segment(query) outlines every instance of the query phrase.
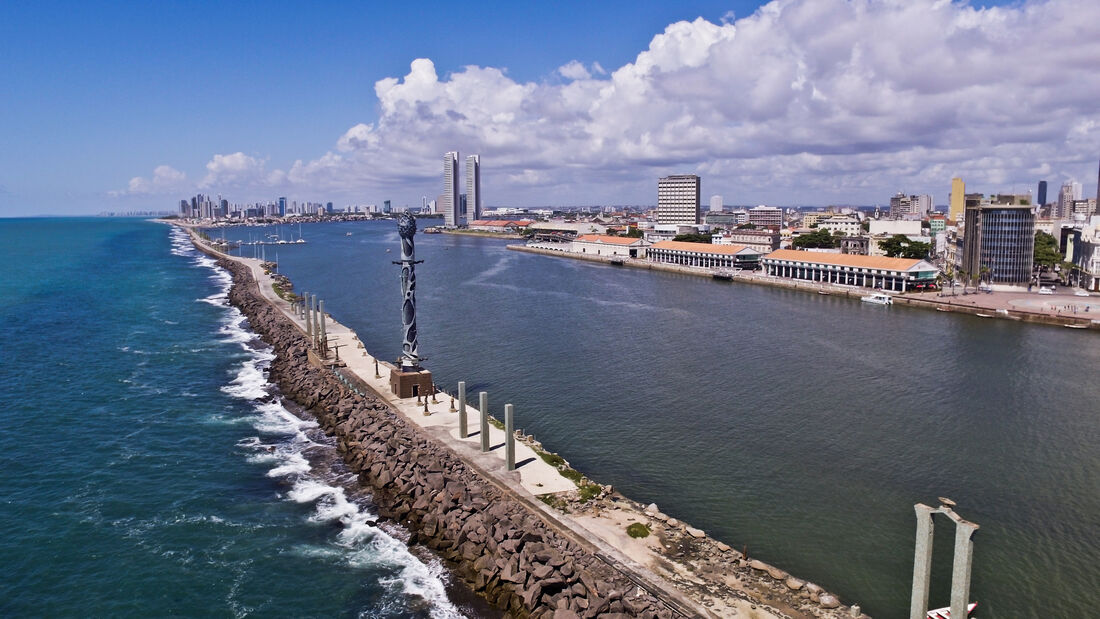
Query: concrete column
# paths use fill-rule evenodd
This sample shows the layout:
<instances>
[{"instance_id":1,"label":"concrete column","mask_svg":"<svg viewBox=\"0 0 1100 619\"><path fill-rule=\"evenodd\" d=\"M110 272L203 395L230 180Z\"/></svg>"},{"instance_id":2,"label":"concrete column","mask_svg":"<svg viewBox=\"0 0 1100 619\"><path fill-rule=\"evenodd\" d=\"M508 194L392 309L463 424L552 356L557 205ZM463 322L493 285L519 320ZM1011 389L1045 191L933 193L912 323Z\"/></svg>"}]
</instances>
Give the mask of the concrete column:
<instances>
[{"instance_id":1,"label":"concrete column","mask_svg":"<svg viewBox=\"0 0 1100 619\"><path fill-rule=\"evenodd\" d=\"M313 330L314 342L315 348L320 348L320 308L321 300L316 299L316 295L314 295Z\"/></svg>"},{"instance_id":2,"label":"concrete column","mask_svg":"<svg viewBox=\"0 0 1100 619\"><path fill-rule=\"evenodd\" d=\"M951 617L966 617L969 600L973 551L973 536L979 526L961 519L956 522L956 533L952 573L951 612Z\"/></svg>"},{"instance_id":3,"label":"concrete column","mask_svg":"<svg viewBox=\"0 0 1100 619\"><path fill-rule=\"evenodd\" d=\"M914 506L917 519L917 525L911 598L910 619L927 619L928 604L931 570L934 526L932 514L934 509L919 503Z\"/></svg>"},{"instance_id":4,"label":"concrete column","mask_svg":"<svg viewBox=\"0 0 1100 619\"><path fill-rule=\"evenodd\" d=\"M326 334L326 325L323 300L320 300L318 308L318 314L320 322L319 337L319 348L323 350L327 349Z\"/></svg>"},{"instance_id":5,"label":"concrete column","mask_svg":"<svg viewBox=\"0 0 1100 619\"><path fill-rule=\"evenodd\" d=\"M468 438L467 422L466 399L466 385L464 381L460 381L458 384L458 404L459 426L459 438Z\"/></svg>"},{"instance_id":6,"label":"concrete column","mask_svg":"<svg viewBox=\"0 0 1100 619\"><path fill-rule=\"evenodd\" d=\"M488 409L488 397L487 392L481 391L479 395L480 421L481 452L488 452L490 448L489 434Z\"/></svg>"},{"instance_id":7,"label":"concrete column","mask_svg":"<svg viewBox=\"0 0 1100 619\"><path fill-rule=\"evenodd\" d=\"M515 470L515 449L514 426L514 406L511 404L506 404L505 408L506 458L507 470L511 471Z\"/></svg>"},{"instance_id":8,"label":"concrete column","mask_svg":"<svg viewBox=\"0 0 1100 619\"><path fill-rule=\"evenodd\" d=\"M313 295L306 293L306 304L304 316L306 331L307 336L312 339L312 315L314 299Z\"/></svg>"}]
</instances>

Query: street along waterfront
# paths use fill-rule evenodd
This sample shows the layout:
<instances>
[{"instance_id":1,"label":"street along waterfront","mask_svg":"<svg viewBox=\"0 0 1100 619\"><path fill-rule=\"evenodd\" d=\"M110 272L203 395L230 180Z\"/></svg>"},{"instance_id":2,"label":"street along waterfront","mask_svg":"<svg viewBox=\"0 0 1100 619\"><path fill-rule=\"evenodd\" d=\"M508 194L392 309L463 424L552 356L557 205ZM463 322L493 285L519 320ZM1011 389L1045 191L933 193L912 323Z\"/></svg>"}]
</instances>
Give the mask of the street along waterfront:
<instances>
[{"instance_id":1,"label":"street along waterfront","mask_svg":"<svg viewBox=\"0 0 1100 619\"><path fill-rule=\"evenodd\" d=\"M959 503L958 512L982 527L976 539L973 593L986 617L1052 616L1087 616L1100 602L1094 589L1100 557L1092 526L1100 509L1095 374L1100 350L1091 334L898 307L869 306L853 300L764 287L730 285L695 277L618 268L506 251L505 241L445 235L417 238L421 351L440 386L451 389L461 379L473 390L488 390L494 403L514 402L518 424L598 481L613 484L634 499L655 501L665 510L754 555L838 592L876 617L904 617L908 601L914 530L913 503L947 495ZM321 295L333 317L356 330L366 347L386 358L397 358L400 342L397 268L391 264L398 246L395 222L304 225L307 244L279 250L280 269L300 288ZM940 527L932 605L947 598L951 529Z\"/></svg>"}]
</instances>

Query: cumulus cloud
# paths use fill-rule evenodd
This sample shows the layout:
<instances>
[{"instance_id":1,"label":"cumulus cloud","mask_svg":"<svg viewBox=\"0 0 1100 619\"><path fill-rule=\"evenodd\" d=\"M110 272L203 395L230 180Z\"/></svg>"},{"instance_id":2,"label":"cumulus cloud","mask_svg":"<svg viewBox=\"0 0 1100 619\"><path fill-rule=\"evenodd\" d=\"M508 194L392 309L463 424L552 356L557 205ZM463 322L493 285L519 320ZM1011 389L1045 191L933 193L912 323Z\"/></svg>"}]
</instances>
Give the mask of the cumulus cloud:
<instances>
[{"instance_id":1,"label":"cumulus cloud","mask_svg":"<svg viewBox=\"0 0 1100 619\"><path fill-rule=\"evenodd\" d=\"M168 165L160 165L155 168L151 177L132 177L126 189L109 192L113 196L162 194L179 191L186 186L186 174Z\"/></svg>"},{"instance_id":2,"label":"cumulus cloud","mask_svg":"<svg viewBox=\"0 0 1100 619\"><path fill-rule=\"evenodd\" d=\"M669 24L633 61L608 73L601 66L573 60L555 70L565 81L519 82L498 68L471 66L441 77L431 59L414 59L406 76L385 78L375 84L379 115L374 122L357 124L336 139L333 153L294 163L287 172L265 173L263 161L239 153L214 156L202 185L275 182L322 191L362 191L405 188L411 196L438 193L441 153L452 150L482 154L485 191L491 203L652 203L658 175L682 172L702 173L706 191L723 192L730 203L882 202L897 189L945 195L952 176L959 175L981 190L1027 189L1039 174L1093 175L1100 150L1100 4L1092 0L1033 0L1017 5L984 9L948 0L775 0L745 18L724 17L719 24L700 19Z\"/></svg>"}]
</instances>

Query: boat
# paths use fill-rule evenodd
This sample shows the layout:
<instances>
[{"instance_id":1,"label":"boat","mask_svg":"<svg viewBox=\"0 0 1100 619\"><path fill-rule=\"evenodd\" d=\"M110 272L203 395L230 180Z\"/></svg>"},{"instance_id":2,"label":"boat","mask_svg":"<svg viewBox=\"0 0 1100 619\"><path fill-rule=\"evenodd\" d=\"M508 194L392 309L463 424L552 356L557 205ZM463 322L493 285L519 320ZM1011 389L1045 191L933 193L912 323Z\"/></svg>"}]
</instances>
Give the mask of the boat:
<instances>
[{"instance_id":1,"label":"boat","mask_svg":"<svg viewBox=\"0 0 1100 619\"><path fill-rule=\"evenodd\" d=\"M349 237L352 236L352 232L347 232L346 231L345 236Z\"/></svg>"},{"instance_id":2,"label":"boat","mask_svg":"<svg viewBox=\"0 0 1100 619\"><path fill-rule=\"evenodd\" d=\"M1064 324L1063 326L1067 328L1078 329L1085 329L1089 328L1089 326L1085 324Z\"/></svg>"},{"instance_id":3,"label":"boat","mask_svg":"<svg viewBox=\"0 0 1100 619\"><path fill-rule=\"evenodd\" d=\"M946 308L939 306L938 305L935 309L940 312L946 312L951 311Z\"/></svg>"},{"instance_id":4,"label":"boat","mask_svg":"<svg viewBox=\"0 0 1100 619\"><path fill-rule=\"evenodd\" d=\"M619 258L615 258L610 260L610 264L613 265L618 266L622 266L625 264L624 263L623 259Z\"/></svg>"},{"instance_id":5,"label":"boat","mask_svg":"<svg viewBox=\"0 0 1100 619\"><path fill-rule=\"evenodd\" d=\"M874 293L867 296L861 297L861 301L863 302L882 305L892 305L893 301L891 296L885 293Z\"/></svg>"},{"instance_id":6,"label":"boat","mask_svg":"<svg viewBox=\"0 0 1100 619\"><path fill-rule=\"evenodd\" d=\"M951 617L950 606L942 608L928 611L927 615L928 619L948 619ZM971 602L967 607L967 615L969 616L973 612L977 605L977 602Z\"/></svg>"},{"instance_id":7,"label":"boat","mask_svg":"<svg viewBox=\"0 0 1100 619\"><path fill-rule=\"evenodd\" d=\"M979 313L974 314L979 317L986 318L994 317L991 314Z\"/></svg>"},{"instance_id":8,"label":"boat","mask_svg":"<svg viewBox=\"0 0 1100 619\"><path fill-rule=\"evenodd\" d=\"M817 294L822 295L829 295L831 294L829 291L821 289L819 289L818 291L817 289Z\"/></svg>"}]
</instances>

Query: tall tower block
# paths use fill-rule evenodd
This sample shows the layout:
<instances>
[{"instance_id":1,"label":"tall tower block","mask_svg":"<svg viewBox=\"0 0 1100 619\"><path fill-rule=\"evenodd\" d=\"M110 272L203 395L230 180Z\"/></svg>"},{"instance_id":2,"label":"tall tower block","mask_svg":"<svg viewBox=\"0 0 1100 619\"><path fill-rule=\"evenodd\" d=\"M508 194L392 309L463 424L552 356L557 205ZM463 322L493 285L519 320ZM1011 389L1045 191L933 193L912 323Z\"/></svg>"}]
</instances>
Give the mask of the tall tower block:
<instances>
[{"instance_id":1,"label":"tall tower block","mask_svg":"<svg viewBox=\"0 0 1100 619\"><path fill-rule=\"evenodd\" d=\"M463 224L460 210L459 195L459 169L458 164L459 152L446 152L443 158L443 168L444 186L439 207L444 216L444 225L450 227L456 227Z\"/></svg>"},{"instance_id":2,"label":"tall tower block","mask_svg":"<svg viewBox=\"0 0 1100 619\"><path fill-rule=\"evenodd\" d=\"M965 184L961 178L955 177L952 181L949 209L949 219L956 221L961 221L964 213L965 197Z\"/></svg>"},{"instance_id":3,"label":"tall tower block","mask_svg":"<svg viewBox=\"0 0 1100 619\"><path fill-rule=\"evenodd\" d=\"M480 155L468 155L466 159L466 186L467 208L467 219L471 222L482 218L482 198L480 190Z\"/></svg>"}]
</instances>

